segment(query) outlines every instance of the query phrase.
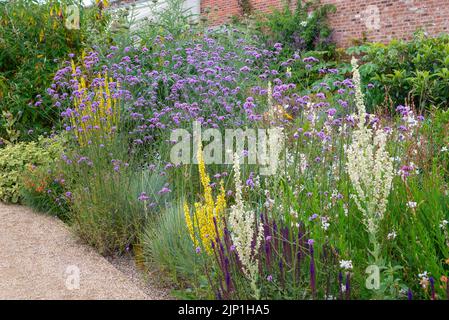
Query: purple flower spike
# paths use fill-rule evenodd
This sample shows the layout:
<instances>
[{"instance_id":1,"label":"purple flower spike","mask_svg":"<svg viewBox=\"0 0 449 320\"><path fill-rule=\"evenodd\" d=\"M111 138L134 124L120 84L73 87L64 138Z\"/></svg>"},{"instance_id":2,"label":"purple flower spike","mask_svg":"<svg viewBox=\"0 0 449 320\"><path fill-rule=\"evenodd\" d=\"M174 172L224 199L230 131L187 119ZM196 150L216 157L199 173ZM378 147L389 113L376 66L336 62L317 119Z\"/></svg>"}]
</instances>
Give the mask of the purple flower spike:
<instances>
[{"instance_id":1,"label":"purple flower spike","mask_svg":"<svg viewBox=\"0 0 449 320\"><path fill-rule=\"evenodd\" d=\"M343 298L342 288L343 276L342 272L340 270L338 277L338 285L339 299L342 300Z\"/></svg>"},{"instance_id":2,"label":"purple flower spike","mask_svg":"<svg viewBox=\"0 0 449 320\"><path fill-rule=\"evenodd\" d=\"M409 300L413 300L413 294L410 288L409 287L407 294L408 301Z\"/></svg>"},{"instance_id":3,"label":"purple flower spike","mask_svg":"<svg viewBox=\"0 0 449 320\"><path fill-rule=\"evenodd\" d=\"M351 290L350 283L350 273L348 272L346 276L346 282L345 286L346 290L345 289L346 296L346 300L350 300L350 288Z\"/></svg>"},{"instance_id":4,"label":"purple flower spike","mask_svg":"<svg viewBox=\"0 0 449 320\"><path fill-rule=\"evenodd\" d=\"M429 280L431 288L431 296L432 300L436 300L435 287L435 282L433 277L430 277Z\"/></svg>"},{"instance_id":5,"label":"purple flower spike","mask_svg":"<svg viewBox=\"0 0 449 320\"><path fill-rule=\"evenodd\" d=\"M316 275L315 271L314 254L313 243L314 243L313 239L309 239L308 241L310 254L310 284L312 292L312 297L315 298L316 296Z\"/></svg>"}]
</instances>

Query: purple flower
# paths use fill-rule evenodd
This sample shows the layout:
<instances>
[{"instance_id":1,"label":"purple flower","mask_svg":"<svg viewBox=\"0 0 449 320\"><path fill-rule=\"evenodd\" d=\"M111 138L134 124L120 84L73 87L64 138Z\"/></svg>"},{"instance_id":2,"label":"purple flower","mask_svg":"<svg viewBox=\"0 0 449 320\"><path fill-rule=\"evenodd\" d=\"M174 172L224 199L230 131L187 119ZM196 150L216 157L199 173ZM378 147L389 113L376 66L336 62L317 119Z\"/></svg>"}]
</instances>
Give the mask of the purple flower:
<instances>
[{"instance_id":1,"label":"purple flower","mask_svg":"<svg viewBox=\"0 0 449 320\"><path fill-rule=\"evenodd\" d=\"M253 177L254 173L252 172L251 172L249 177L246 182L246 185L252 189L254 189L255 185L254 180L253 182Z\"/></svg>"},{"instance_id":2,"label":"purple flower","mask_svg":"<svg viewBox=\"0 0 449 320\"><path fill-rule=\"evenodd\" d=\"M172 192L170 191L172 190L168 188L168 185L166 185L157 193L160 194L164 194Z\"/></svg>"},{"instance_id":3,"label":"purple flower","mask_svg":"<svg viewBox=\"0 0 449 320\"><path fill-rule=\"evenodd\" d=\"M303 62L308 63L316 63L320 61L317 58L313 57L307 57L303 59Z\"/></svg>"},{"instance_id":4,"label":"purple flower","mask_svg":"<svg viewBox=\"0 0 449 320\"><path fill-rule=\"evenodd\" d=\"M430 277L429 279L431 290L431 294L432 300L436 300L435 287L435 282L433 277Z\"/></svg>"},{"instance_id":5,"label":"purple flower","mask_svg":"<svg viewBox=\"0 0 449 320\"><path fill-rule=\"evenodd\" d=\"M267 281L272 282L273 278L273 276L272 275L268 275L267 277Z\"/></svg>"},{"instance_id":6,"label":"purple flower","mask_svg":"<svg viewBox=\"0 0 449 320\"><path fill-rule=\"evenodd\" d=\"M345 286L346 300L350 300L350 273L348 272L346 276L346 281Z\"/></svg>"},{"instance_id":7,"label":"purple flower","mask_svg":"<svg viewBox=\"0 0 449 320\"><path fill-rule=\"evenodd\" d=\"M408 300L413 300L413 294L410 288L409 288L407 292L407 296Z\"/></svg>"},{"instance_id":8,"label":"purple flower","mask_svg":"<svg viewBox=\"0 0 449 320\"><path fill-rule=\"evenodd\" d=\"M282 50L282 44L280 43L275 43L274 46L275 49L279 51L280 50Z\"/></svg>"},{"instance_id":9,"label":"purple flower","mask_svg":"<svg viewBox=\"0 0 449 320\"><path fill-rule=\"evenodd\" d=\"M146 201L150 199L149 195L148 197L147 194L144 192L143 192L139 195L138 200L141 201Z\"/></svg>"},{"instance_id":10,"label":"purple flower","mask_svg":"<svg viewBox=\"0 0 449 320\"><path fill-rule=\"evenodd\" d=\"M312 293L312 297L315 298L316 292L316 278L315 269L314 256L314 252L313 245L314 241L313 239L309 239L308 242L309 246L310 258L310 268L309 266L310 272L310 284Z\"/></svg>"},{"instance_id":11,"label":"purple flower","mask_svg":"<svg viewBox=\"0 0 449 320\"><path fill-rule=\"evenodd\" d=\"M330 108L332 109L328 109L327 112L328 116L332 117L333 116L336 114L337 110L334 108Z\"/></svg>"}]
</instances>

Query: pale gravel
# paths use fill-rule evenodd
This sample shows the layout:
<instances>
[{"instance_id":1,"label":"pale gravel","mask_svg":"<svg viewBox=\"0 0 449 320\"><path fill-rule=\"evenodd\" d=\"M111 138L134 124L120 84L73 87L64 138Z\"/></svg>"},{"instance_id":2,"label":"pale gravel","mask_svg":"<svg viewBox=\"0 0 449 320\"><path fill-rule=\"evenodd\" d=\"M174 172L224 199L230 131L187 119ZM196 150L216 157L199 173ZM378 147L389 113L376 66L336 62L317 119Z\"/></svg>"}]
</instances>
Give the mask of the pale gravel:
<instances>
[{"instance_id":1,"label":"pale gravel","mask_svg":"<svg viewBox=\"0 0 449 320\"><path fill-rule=\"evenodd\" d=\"M165 299L169 296L163 289L153 288L147 284L143 285L134 272L131 276L120 271L92 248L82 243L63 222L54 217L36 213L26 207L15 205L6 205L0 202L0 299L136 299ZM79 269L80 278L79 289L67 287L66 282L70 283L70 275L73 275L74 266ZM128 271L133 269L128 266Z\"/></svg>"}]
</instances>

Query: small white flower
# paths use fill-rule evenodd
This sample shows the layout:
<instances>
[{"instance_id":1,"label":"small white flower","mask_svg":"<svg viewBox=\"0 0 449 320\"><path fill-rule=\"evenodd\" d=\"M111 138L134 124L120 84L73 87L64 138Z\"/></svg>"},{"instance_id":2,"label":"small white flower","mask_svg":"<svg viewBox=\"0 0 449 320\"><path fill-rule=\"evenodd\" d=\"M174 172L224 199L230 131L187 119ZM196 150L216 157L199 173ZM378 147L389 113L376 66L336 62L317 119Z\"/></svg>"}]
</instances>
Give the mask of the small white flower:
<instances>
[{"instance_id":1,"label":"small white flower","mask_svg":"<svg viewBox=\"0 0 449 320\"><path fill-rule=\"evenodd\" d=\"M392 240L396 238L397 235L395 231L394 230L388 234L387 237L388 240Z\"/></svg>"},{"instance_id":2,"label":"small white flower","mask_svg":"<svg viewBox=\"0 0 449 320\"><path fill-rule=\"evenodd\" d=\"M349 212L348 208L348 204L344 203L346 204L343 204L344 215L347 216L348 216L348 212Z\"/></svg>"},{"instance_id":3,"label":"small white flower","mask_svg":"<svg viewBox=\"0 0 449 320\"><path fill-rule=\"evenodd\" d=\"M418 274L419 279L420 278L427 277L428 276L428 272L427 271L423 271L425 272Z\"/></svg>"},{"instance_id":4,"label":"small white flower","mask_svg":"<svg viewBox=\"0 0 449 320\"><path fill-rule=\"evenodd\" d=\"M340 268L344 269L345 270L351 270L353 268L352 261L350 260L340 260Z\"/></svg>"},{"instance_id":5,"label":"small white flower","mask_svg":"<svg viewBox=\"0 0 449 320\"><path fill-rule=\"evenodd\" d=\"M330 224L328 221L329 221L329 218L325 216L321 217L321 225L324 231L325 229L325 231L329 228Z\"/></svg>"},{"instance_id":6,"label":"small white flower","mask_svg":"<svg viewBox=\"0 0 449 320\"><path fill-rule=\"evenodd\" d=\"M306 27L307 25L307 21L303 21L299 24L303 27Z\"/></svg>"},{"instance_id":7,"label":"small white flower","mask_svg":"<svg viewBox=\"0 0 449 320\"><path fill-rule=\"evenodd\" d=\"M440 151L443 152L447 152L449 149L445 146L443 146Z\"/></svg>"},{"instance_id":8,"label":"small white flower","mask_svg":"<svg viewBox=\"0 0 449 320\"><path fill-rule=\"evenodd\" d=\"M440 225L439 224L440 228L445 228L446 226L449 222L446 220L442 220L441 224Z\"/></svg>"},{"instance_id":9,"label":"small white flower","mask_svg":"<svg viewBox=\"0 0 449 320\"><path fill-rule=\"evenodd\" d=\"M412 201L409 201L407 204L407 206L411 209L415 209L417 207L417 203Z\"/></svg>"},{"instance_id":10,"label":"small white flower","mask_svg":"<svg viewBox=\"0 0 449 320\"><path fill-rule=\"evenodd\" d=\"M294 227L299 228L300 226L300 224L299 223L295 223L291 222L291 227L293 228Z\"/></svg>"},{"instance_id":11,"label":"small white flower","mask_svg":"<svg viewBox=\"0 0 449 320\"><path fill-rule=\"evenodd\" d=\"M420 284L424 289L428 286L429 280L429 273L427 271L423 271L425 272L418 274L418 276L420 280Z\"/></svg>"}]
</instances>

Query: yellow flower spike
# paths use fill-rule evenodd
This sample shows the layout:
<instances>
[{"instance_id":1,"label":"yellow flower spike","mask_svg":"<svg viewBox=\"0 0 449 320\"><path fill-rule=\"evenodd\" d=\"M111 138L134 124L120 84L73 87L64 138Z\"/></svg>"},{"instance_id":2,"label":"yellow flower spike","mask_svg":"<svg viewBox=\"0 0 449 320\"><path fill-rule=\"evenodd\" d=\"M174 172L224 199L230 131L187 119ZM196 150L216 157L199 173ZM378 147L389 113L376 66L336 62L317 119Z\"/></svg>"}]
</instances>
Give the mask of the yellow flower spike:
<instances>
[{"instance_id":1,"label":"yellow flower spike","mask_svg":"<svg viewBox=\"0 0 449 320\"><path fill-rule=\"evenodd\" d=\"M97 76L99 80L100 86L93 88L93 101L89 98L89 89L88 80L84 77L80 77L79 81L78 96L74 98L73 103L75 112L70 115L70 122L75 131L74 132L81 146L85 146L91 139L94 133L103 139L113 138L113 133L112 126L118 126L120 112L119 107L118 99L112 98L109 85L114 80L109 77L107 73L104 74L104 83L102 83L102 76L100 72ZM76 72L76 66L73 60L71 62L72 72ZM98 107L92 107L95 102ZM118 83L116 88L119 88Z\"/></svg>"},{"instance_id":2,"label":"yellow flower spike","mask_svg":"<svg viewBox=\"0 0 449 320\"><path fill-rule=\"evenodd\" d=\"M198 241L196 237L195 238L195 233L194 228L190 214L190 211L187 203L184 203L184 214L187 226L187 228L189 232L189 234L196 247L198 246Z\"/></svg>"},{"instance_id":3,"label":"yellow flower spike","mask_svg":"<svg viewBox=\"0 0 449 320\"><path fill-rule=\"evenodd\" d=\"M76 66L74 60L73 59L71 60L72 74L75 74L76 72Z\"/></svg>"},{"instance_id":4,"label":"yellow flower spike","mask_svg":"<svg viewBox=\"0 0 449 320\"><path fill-rule=\"evenodd\" d=\"M217 196L216 201L214 201L210 184L210 179L206 172L204 160L202 152L201 144L197 155L199 164L199 172L204 194L203 193L204 201L202 202L196 202L194 205L195 208L192 220L189 209L187 204L184 204L184 211L186 223L191 238L195 246L199 246L199 239L206 253L210 255L213 254L212 243L217 236L217 230L219 239L223 236L223 220L226 207L225 191L224 189L223 182L220 183L220 192ZM217 228L215 227L214 218L216 219Z\"/></svg>"}]
</instances>

